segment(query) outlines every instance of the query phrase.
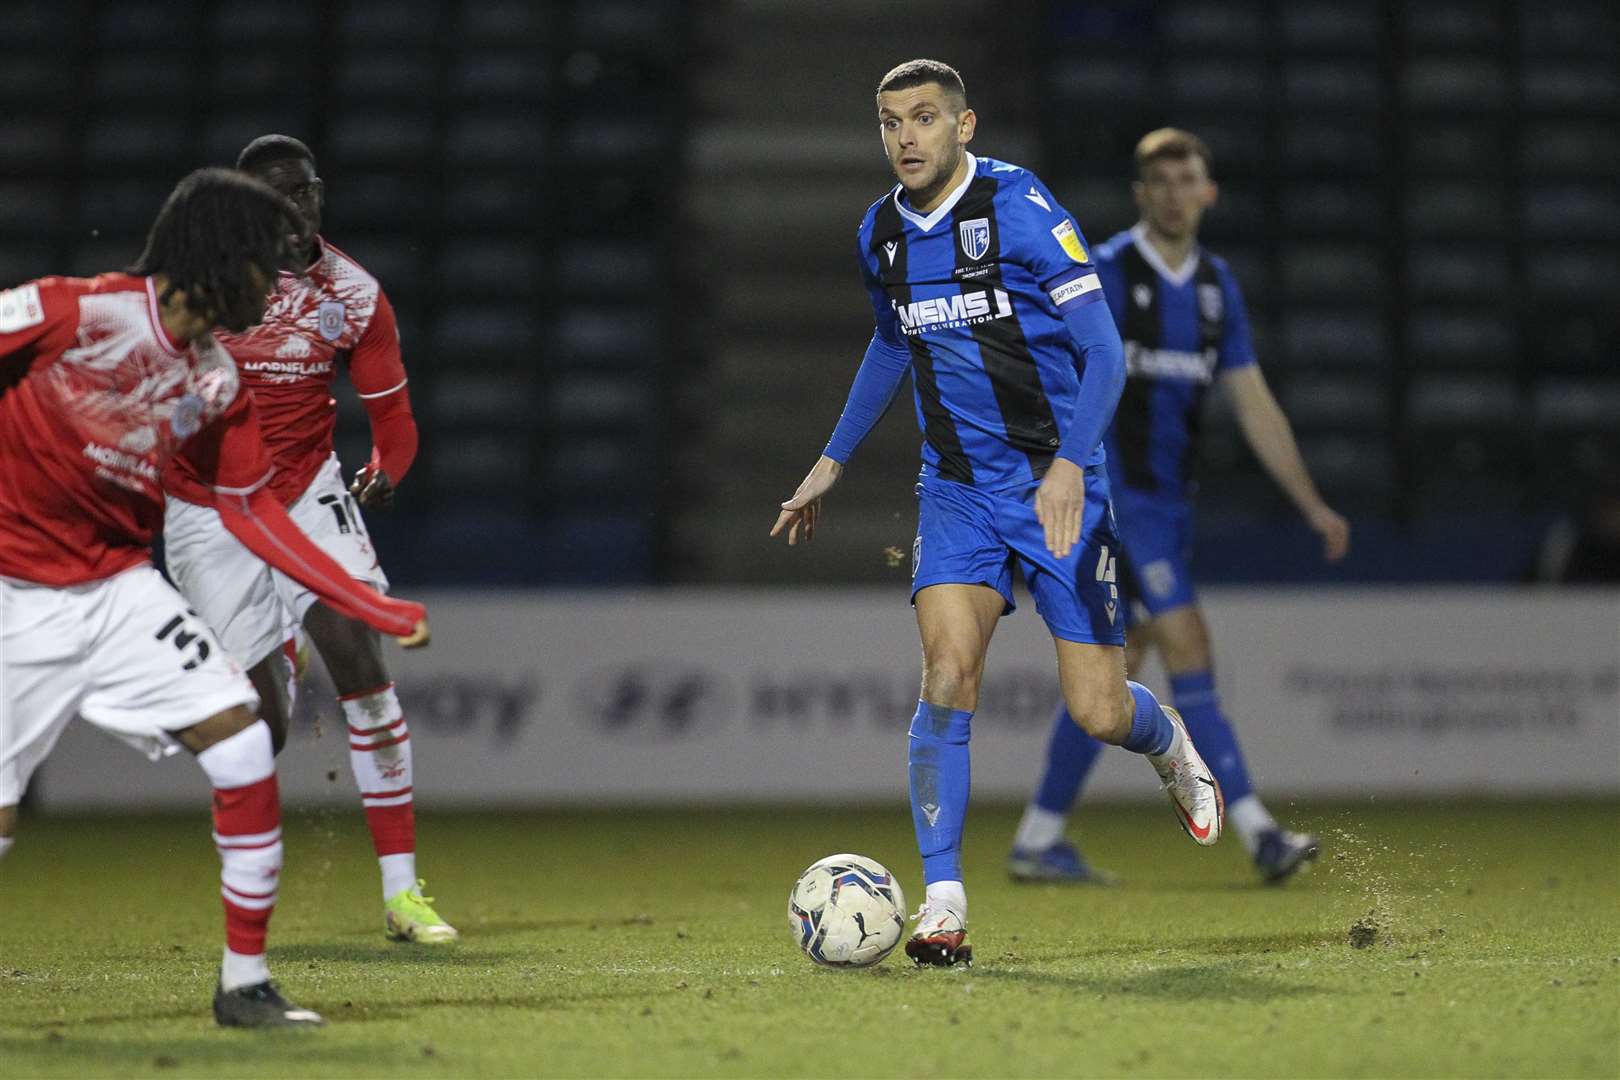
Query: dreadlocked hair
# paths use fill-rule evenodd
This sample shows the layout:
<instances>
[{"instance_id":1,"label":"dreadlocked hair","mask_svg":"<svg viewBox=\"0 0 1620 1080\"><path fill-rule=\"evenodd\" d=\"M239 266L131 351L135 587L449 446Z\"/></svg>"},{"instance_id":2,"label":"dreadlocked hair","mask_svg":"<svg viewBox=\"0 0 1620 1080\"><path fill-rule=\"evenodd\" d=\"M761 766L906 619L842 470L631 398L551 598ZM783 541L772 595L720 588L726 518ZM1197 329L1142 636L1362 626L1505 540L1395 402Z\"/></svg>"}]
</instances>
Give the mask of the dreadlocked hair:
<instances>
[{"instance_id":1,"label":"dreadlocked hair","mask_svg":"<svg viewBox=\"0 0 1620 1080\"><path fill-rule=\"evenodd\" d=\"M159 302L165 302L176 292L183 292L188 309L231 330L244 329L257 320L259 295L247 268L254 265L271 281L286 260L290 236L301 231L300 217L292 204L263 183L243 173L223 168L201 168L184 177L169 195L151 227L144 251L127 272L143 276L162 274L169 279Z\"/></svg>"}]
</instances>

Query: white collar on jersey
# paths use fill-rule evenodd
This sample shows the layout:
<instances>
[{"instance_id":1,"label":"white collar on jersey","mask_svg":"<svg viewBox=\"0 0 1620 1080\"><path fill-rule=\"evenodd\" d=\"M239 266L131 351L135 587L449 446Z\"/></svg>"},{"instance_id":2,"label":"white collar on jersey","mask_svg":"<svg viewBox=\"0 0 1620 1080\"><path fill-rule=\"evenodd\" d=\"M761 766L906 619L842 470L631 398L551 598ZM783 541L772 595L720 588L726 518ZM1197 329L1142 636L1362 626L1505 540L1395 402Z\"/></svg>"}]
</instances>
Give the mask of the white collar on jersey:
<instances>
[{"instance_id":1,"label":"white collar on jersey","mask_svg":"<svg viewBox=\"0 0 1620 1080\"><path fill-rule=\"evenodd\" d=\"M154 337L160 347L170 355L178 357L184 353L188 346L182 345L177 348L172 342L161 320L161 308L158 301L154 281L150 275L144 279L148 303L147 308L151 328Z\"/></svg>"},{"instance_id":2,"label":"white collar on jersey","mask_svg":"<svg viewBox=\"0 0 1620 1080\"><path fill-rule=\"evenodd\" d=\"M901 215L926 233L950 213L975 178L977 161L973 154L964 152L964 157L967 164L967 173L964 179L958 186L943 202L925 217L907 208L901 201L901 196L904 191L903 185L896 185L893 195L895 205Z\"/></svg>"},{"instance_id":3,"label":"white collar on jersey","mask_svg":"<svg viewBox=\"0 0 1620 1080\"><path fill-rule=\"evenodd\" d=\"M1146 224L1140 222L1130 229L1132 239L1145 261L1160 275L1172 285L1178 287L1184 286L1193 277L1200 263L1201 249L1195 244L1181 266L1174 270L1170 268L1148 239Z\"/></svg>"}]
</instances>

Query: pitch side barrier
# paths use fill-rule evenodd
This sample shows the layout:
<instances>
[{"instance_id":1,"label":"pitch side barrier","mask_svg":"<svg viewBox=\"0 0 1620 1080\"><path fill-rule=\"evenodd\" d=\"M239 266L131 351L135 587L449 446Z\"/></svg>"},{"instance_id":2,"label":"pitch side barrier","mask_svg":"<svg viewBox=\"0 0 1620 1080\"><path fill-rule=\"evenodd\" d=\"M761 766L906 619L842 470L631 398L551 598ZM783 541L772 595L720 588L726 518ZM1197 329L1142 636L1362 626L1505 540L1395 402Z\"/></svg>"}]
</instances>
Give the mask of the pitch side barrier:
<instances>
[{"instance_id":1,"label":"pitch side barrier","mask_svg":"<svg viewBox=\"0 0 1620 1080\"><path fill-rule=\"evenodd\" d=\"M708 590L428 594L435 639L428 651L390 655L415 746L418 799L421 806L723 802L826 799L906 803L905 733L916 699L918 651L914 621L901 590ZM1208 589L1203 598L1216 635L1224 701L1241 731L1255 780L1273 796L1620 793L1620 592L1557 590L1272 590ZM973 732L974 798L1023 800L1037 777L1057 695L1050 641L1027 598L997 632ZM41 778L40 803L51 808L196 806L201 775L174 760L148 766L111 739L76 723ZM280 760L282 790L289 803L354 803L345 736L329 685L317 663L303 691L289 747ZM1116 751L1104 756L1091 790L1100 798L1161 799L1147 769Z\"/></svg>"}]
</instances>

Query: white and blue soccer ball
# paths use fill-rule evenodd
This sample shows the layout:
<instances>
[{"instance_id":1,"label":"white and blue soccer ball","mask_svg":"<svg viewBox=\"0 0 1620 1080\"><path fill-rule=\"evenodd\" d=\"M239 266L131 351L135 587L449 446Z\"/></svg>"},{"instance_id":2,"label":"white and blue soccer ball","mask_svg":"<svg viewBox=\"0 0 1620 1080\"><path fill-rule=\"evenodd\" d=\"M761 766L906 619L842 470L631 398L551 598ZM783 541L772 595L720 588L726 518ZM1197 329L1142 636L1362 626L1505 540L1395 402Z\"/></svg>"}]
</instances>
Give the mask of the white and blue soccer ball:
<instances>
[{"instance_id":1,"label":"white and blue soccer ball","mask_svg":"<svg viewBox=\"0 0 1620 1080\"><path fill-rule=\"evenodd\" d=\"M833 967L866 967L882 961L900 942L905 926L905 901L901 887L893 875L877 861L848 853L829 856L811 865L800 876L789 897L789 920L797 945L816 963Z\"/></svg>"}]
</instances>

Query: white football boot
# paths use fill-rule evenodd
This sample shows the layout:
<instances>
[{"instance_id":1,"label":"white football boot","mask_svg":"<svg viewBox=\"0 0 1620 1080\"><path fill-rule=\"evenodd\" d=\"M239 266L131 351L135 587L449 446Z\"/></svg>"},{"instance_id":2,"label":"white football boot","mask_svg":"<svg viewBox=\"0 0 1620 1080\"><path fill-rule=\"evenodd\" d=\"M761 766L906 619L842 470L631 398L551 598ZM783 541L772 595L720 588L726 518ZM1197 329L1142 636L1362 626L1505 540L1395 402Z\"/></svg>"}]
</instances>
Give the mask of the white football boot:
<instances>
[{"instance_id":1,"label":"white football boot","mask_svg":"<svg viewBox=\"0 0 1620 1080\"><path fill-rule=\"evenodd\" d=\"M951 966L959 963L971 967L972 946L966 942L966 928L963 918L951 909L925 903L915 916L917 924L905 946L906 953L918 965Z\"/></svg>"},{"instance_id":2,"label":"white football boot","mask_svg":"<svg viewBox=\"0 0 1620 1080\"><path fill-rule=\"evenodd\" d=\"M1224 820L1224 800L1219 786L1195 747L1177 710L1167 706L1161 706L1177 733L1165 755L1147 755L1171 798L1178 818L1187 834L1200 845L1213 845L1219 840Z\"/></svg>"}]
</instances>

